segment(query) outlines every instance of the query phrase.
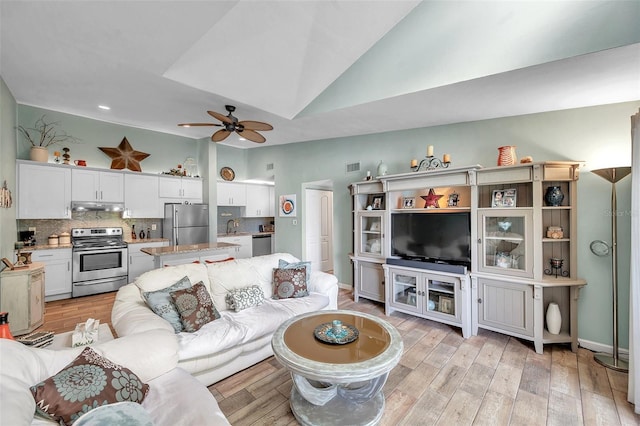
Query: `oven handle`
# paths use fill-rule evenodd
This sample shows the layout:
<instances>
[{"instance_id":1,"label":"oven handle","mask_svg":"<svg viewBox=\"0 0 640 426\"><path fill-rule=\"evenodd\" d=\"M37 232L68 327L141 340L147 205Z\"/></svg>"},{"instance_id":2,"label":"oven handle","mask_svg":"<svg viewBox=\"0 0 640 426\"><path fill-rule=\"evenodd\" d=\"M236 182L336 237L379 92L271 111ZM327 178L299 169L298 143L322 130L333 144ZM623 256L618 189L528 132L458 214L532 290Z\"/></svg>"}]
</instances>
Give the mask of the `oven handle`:
<instances>
[{"instance_id":1,"label":"oven handle","mask_svg":"<svg viewBox=\"0 0 640 426\"><path fill-rule=\"evenodd\" d=\"M74 282L73 285L77 287L85 286L89 286L103 283L116 281L120 280L125 279L128 277L126 275L124 276L115 277L103 279L96 279L87 281L79 282Z\"/></svg>"}]
</instances>

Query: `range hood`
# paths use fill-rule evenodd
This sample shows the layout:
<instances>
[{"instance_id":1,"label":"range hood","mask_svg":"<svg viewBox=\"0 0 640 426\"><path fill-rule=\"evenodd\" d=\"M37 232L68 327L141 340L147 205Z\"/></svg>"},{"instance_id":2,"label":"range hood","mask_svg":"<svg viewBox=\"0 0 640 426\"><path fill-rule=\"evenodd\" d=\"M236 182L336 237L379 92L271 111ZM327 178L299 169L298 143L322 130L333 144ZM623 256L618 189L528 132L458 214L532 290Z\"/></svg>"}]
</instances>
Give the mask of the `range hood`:
<instances>
[{"instance_id":1,"label":"range hood","mask_svg":"<svg viewBox=\"0 0 640 426\"><path fill-rule=\"evenodd\" d=\"M73 211L103 211L120 212L124 211L124 204L115 202L72 202L71 206Z\"/></svg>"}]
</instances>

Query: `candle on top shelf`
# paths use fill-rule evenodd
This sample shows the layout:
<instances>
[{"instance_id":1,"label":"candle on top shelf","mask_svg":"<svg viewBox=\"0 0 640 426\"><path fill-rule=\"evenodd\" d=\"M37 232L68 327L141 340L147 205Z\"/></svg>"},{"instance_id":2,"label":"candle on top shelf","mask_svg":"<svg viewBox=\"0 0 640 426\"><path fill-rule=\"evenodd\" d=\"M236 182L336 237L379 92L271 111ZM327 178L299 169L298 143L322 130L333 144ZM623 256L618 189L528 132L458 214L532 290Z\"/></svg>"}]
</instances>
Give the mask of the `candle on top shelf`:
<instances>
[{"instance_id":1,"label":"candle on top shelf","mask_svg":"<svg viewBox=\"0 0 640 426\"><path fill-rule=\"evenodd\" d=\"M427 149L427 157L432 157L434 152L434 148L433 145L429 145Z\"/></svg>"},{"instance_id":2,"label":"candle on top shelf","mask_svg":"<svg viewBox=\"0 0 640 426\"><path fill-rule=\"evenodd\" d=\"M449 163L450 161L450 154L444 154L443 157L443 162L445 163Z\"/></svg>"},{"instance_id":3,"label":"candle on top shelf","mask_svg":"<svg viewBox=\"0 0 640 426\"><path fill-rule=\"evenodd\" d=\"M409 167L413 168L418 166L418 162L417 159L412 159L410 164L412 165Z\"/></svg>"}]
</instances>

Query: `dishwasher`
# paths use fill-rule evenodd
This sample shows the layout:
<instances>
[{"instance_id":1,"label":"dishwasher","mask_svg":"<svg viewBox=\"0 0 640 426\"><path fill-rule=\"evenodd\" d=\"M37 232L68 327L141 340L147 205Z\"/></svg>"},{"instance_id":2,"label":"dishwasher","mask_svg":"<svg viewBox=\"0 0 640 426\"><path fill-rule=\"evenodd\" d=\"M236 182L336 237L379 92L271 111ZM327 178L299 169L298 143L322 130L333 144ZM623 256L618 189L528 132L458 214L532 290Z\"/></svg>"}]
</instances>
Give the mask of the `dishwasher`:
<instances>
[{"instance_id":1,"label":"dishwasher","mask_svg":"<svg viewBox=\"0 0 640 426\"><path fill-rule=\"evenodd\" d=\"M252 240L252 256L256 256L267 255L272 253L271 246L271 242L272 234L256 234L258 235L253 235Z\"/></svg>"}]
</instances>

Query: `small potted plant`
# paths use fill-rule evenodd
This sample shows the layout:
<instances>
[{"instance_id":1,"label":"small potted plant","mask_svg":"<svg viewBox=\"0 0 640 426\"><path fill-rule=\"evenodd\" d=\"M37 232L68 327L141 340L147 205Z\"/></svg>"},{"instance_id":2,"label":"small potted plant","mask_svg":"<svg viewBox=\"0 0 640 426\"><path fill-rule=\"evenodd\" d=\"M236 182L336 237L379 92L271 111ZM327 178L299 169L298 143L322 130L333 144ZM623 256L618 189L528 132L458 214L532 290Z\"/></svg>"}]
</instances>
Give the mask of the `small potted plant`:
<instances>
[{"instance_id":1,"label":"small potted plant","mask_svg":"<svg viewBox=\"0 0 640 426\"><path fill-rule=\"evenodd\" d=\"M59 144L65 142L79 142L79 139L57 129L59 122L46 122L44 115L35 121L34 127L26 127L19 125L17 129L31 145L30 159L34 161L44 162L48 162L48 147L52 145Z\"/></svg>"}]
</instances>

